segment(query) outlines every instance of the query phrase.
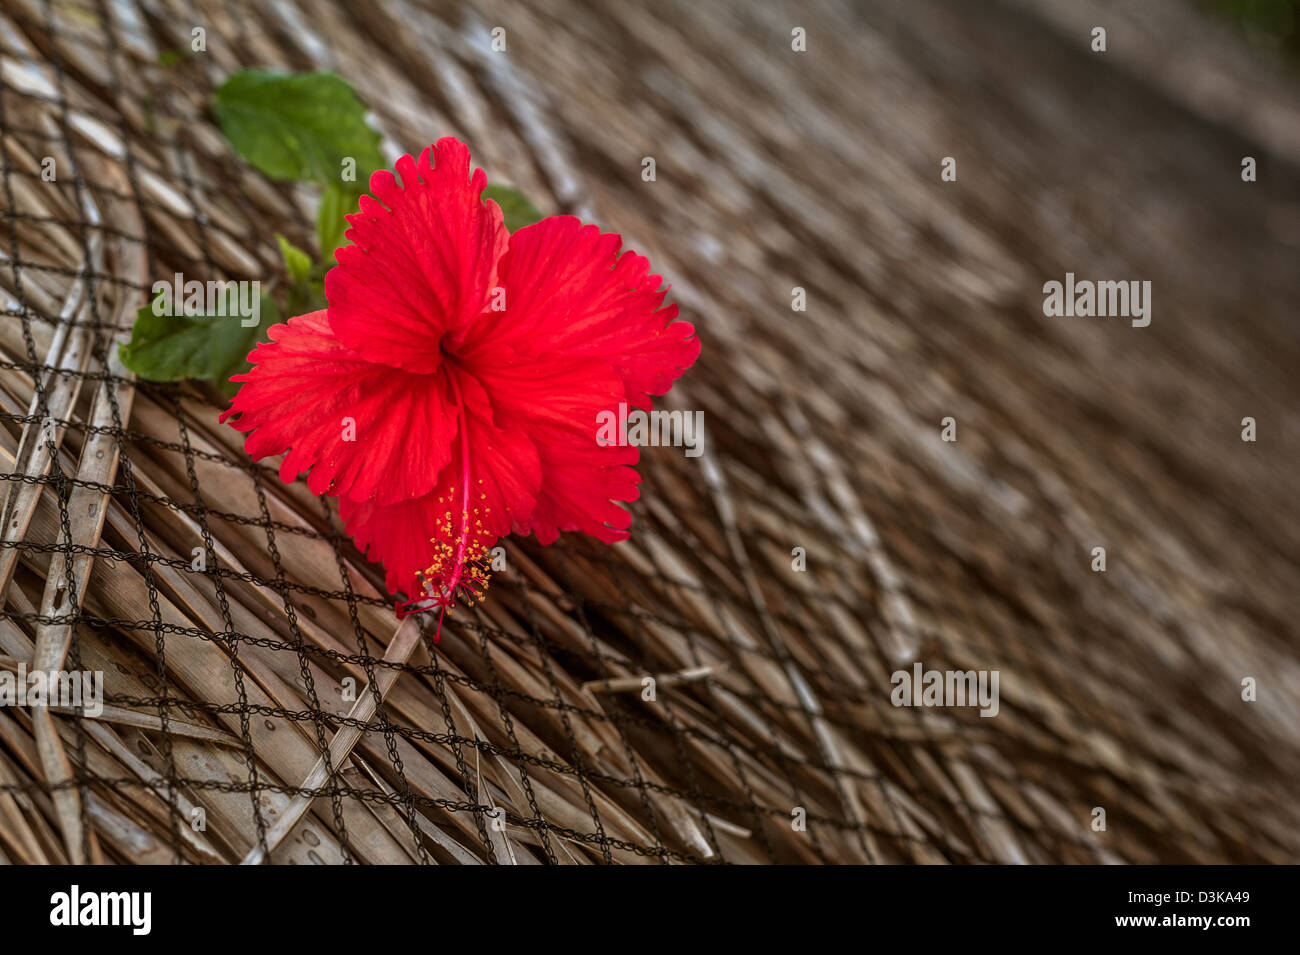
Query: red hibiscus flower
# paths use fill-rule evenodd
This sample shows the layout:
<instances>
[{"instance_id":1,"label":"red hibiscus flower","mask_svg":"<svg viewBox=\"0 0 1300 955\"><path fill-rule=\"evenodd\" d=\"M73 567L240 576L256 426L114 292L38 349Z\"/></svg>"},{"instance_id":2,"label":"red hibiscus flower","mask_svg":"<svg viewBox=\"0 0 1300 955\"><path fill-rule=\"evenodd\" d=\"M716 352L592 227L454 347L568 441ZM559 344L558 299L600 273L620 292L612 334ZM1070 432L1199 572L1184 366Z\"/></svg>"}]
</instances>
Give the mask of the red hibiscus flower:
<instances>
[{"instance_id":1,"label":"red hibiscus flower","mask_svg":"<svg viewBox=\"0 0 1300 955\"><path fill-rule=\"evenodd\" d=\"M632 517L619 503L637 499L637 448L597 443L597 415L616 411L621 403L646 410L699 355L693 325L676 320L677 306L662 304L666 291L644 257L621 249L622 239L568 216L551 217L509 234L497 203L481 199L486 174L470 168L469 149L455 138L444 138L415 158L403 155L395 170L375 173L346 234L352 244L337 250L338 265L325 276L328 309L292 318L249 354L255 368L231 379L244 384L222 418L247 435L245 449L255 459L286 452L279 474L289 482L305 471L312 493L337 496L346 530L371 559L384 562L388 590L413 598L398 611L449 606L458 596L470 603L482 595L486 553L506 533L535 534L542 544L552 543L562 531L580 531L610 543L626 538Z\"/></svg>"}]
</instances>

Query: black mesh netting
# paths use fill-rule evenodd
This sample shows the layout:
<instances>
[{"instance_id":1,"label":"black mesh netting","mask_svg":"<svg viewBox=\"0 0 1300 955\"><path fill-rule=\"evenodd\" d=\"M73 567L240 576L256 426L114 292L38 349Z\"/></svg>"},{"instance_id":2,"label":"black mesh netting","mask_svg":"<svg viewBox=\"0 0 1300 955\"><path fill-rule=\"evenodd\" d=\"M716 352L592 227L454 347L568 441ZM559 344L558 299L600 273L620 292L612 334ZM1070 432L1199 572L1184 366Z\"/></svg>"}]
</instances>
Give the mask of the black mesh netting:
<instances>
[{"instance_id":1,"label":"black mesh netting","mask_svg":"<svg viewBox=\"0 0 1300 955\"><path fill-rule=\"evenodd\" d=\"M869 19L836 4L806 12L820 47L796 67L763 50L788 46L788 16L773 10L485 4L474 11L390 0L363 12L329 4L12 0L0 15L0 251L3 486L0 649L6 665L103 674L103 712L0 706L0 854L21 862L740 862L1277 861L1296 857L1293 690L1242 713L1239 679L1295 665L1283 636L1296 571L1269 544L1269 498L1286 488L1276 459L1233 459L1237 410L1212 440L1208 396L1242 392L1262 420L1295 393L1269 360L1242 377L1217 357L1202 288L1166 233L1113 240L1110 223L1063 218L1053 158L1074 148L1010 81L986 76L981 119L962 71L898 6ZM437 645L428 615L397 621L380 573L341 532L335 507L241 453L241 436L216 422L225 400L209 385L137 381L116 355L155 279L256 280L283 292L277 232L309 247L315 194L265 180L235 158L211 119L210 91L235 69L334 69L354 84L389 145L406 152L452 132L469 142L478 163L558 211L622 231L674 284L672 296L701 331L705 352L668 404L705 412L706 454L648 448L631 541L609 548L572 534L547 548L511 537L489 601L449 618ZM1060 356L1076 329L1045 329L1018 292L1060 272L1038 237L1071 233L1101 259L1146 244L1145 273L1183 290L1191 334L1112 345L1092 338L1078 361ZM1168 108L1140 79L1116 72L1093 78L1107 118L1086 112L1077 135L1142 129L1163 145L1210 135L1203 120ZM893 707L890 674L919 660L927 667L1001 670L1000 712ZM1048 27L1001 9L996 41L957 7L925 4L928 26L968 53ZM1286 242L1280 237L1234 257L1261 324L1274 314ZM1023 65L1060 99L1087 67L1048 37ZM960 146L964 170L1013 170L954 200L933 191L930 166ZM1189 159L1155 190L1198 192L1206 170ZM1106 580L1087 569L1094 541L1123 555ZM1109 404L1094 402L1076 363L1111 379ZM1118 162L1097 191L1124 196L1135 184ZM484 37L499 22L512 36L509 56L494 55ZM812 305L792 329L789 288L806 287ZM937 435L947 413L965 429L951 453ZM653 153L667 173L647 186L639 162ZM1161 443L1168 427L1197 433L1174 452ZM1266 501L1209 505L1248 486ZM1221 216L1239 224L1257 210L1223 204ZM1163 411L1151 418L1145 387L1163 389ZM899 156L924 154L924 186ZM1138 368L1175 369L1153 386Z\"/></svg>"}]
</instances>

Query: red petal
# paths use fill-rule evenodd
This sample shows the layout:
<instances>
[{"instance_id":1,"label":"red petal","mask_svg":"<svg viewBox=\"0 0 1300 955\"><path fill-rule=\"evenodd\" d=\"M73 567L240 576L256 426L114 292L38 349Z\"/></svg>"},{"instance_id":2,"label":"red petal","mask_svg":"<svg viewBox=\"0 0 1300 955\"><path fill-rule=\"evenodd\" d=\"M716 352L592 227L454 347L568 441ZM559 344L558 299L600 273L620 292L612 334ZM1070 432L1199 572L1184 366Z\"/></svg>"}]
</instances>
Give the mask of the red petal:
<instances>
[{"instance_id":1,"label":"red petal","mask_svg":"<svg viewBox=\"0 0 1300 955\"><path fill-rule=\"evenodd\" d=\"M511 422L494 414L493 406L482 384L467 372L457 371L457 381L466 415L466 438L469 450L470 506L479 510L484 526L494 538L505 537L514 521L521 519L533 509L543 479L537 449L528 433ZM454 457L440 478L438 489L452 492L462 481L458 460ZM455 493L455 500L461 501L459 494Z\"/></svg>"},{"instance_id":2,"label":"red petal","mask_svg":"<svg viewBox=\"0 0 1300 955\"><path fill-rule=\"evenodd\" d=\"M603 360L621 376L628 404L648 409L650 395L666 393L675 379L698 358L700 346L691 323L671 321L677 316L677 305L661 307L666 292L660 276L650 274L648 259L629 251L619 254L623 239L618 234L603 234L593 225L584 226L573 216L548 217L513 234L499 267L506 308L498 313L490 312L468 332L467 345L481 347L493 341L510 343L526 354L558 353Z\"/></svg>"},{"instance_id":3,"label":"red petal","mask_svg":"<svg viewBox=\"0 0 1300 955\"><path fill-rule=\"evenodd\" d=\"M436 561L440 550L433 540L445 537L441 529L450 521L454 526L452 537L459 535L463 492L461 445L457 440L452 461L445 466L433 491L414 500L384 505L341 500L338 505L348 533L371 560L384 562L387 588L392 593L420 594L418 574ZM470 546L488 546L509 532L513 523L533 510L541 477L537 451L527 435L517 429L504 429L494 424L483 388L462 373L457 379L467 411L471 520Z\"/></svg>"},{"instance_id":4,"label":"red petal","mask_svg":"<svg viewBox=\"0 0 1300 955\"><path fill-rule=\"evenodd\" d=\"M386 586L390 593L418 594L417 576L434 558L434 546L431 542L447 508L445 503L439 503L439 495L431 493L415 499L386 505L378 505L372 502L357 503L347 499L339 500L339 512L347 531L359 549L373 561L383 563L386 571Z\"/></svg>"},{"instance_id":5,"label":"red petal","mask_svg":"<svg viewBox=\"0 0 1300 955\"><path fill-rule=\"evenodd\" d=\"M543 489L531 514L517 526L521 534L535 533L540 543L547 545L554 542L561 531L581 531L608 543L627 539L632 515L616 503L637 500L640 477L634 467L640 456L636 447L601 447L595 444L591 433L579 436L569 429L543 427L530 432L539 454L544 476Z\"/></svg>"},{"instance_id":6,"label":"red petal","mask_svg":"<svg viewBox=\"0 0 1300 955\"><path fill-rule=\"evenodd\" d=\"M334 337L324 310L293 318L270 329L271 342L260 344L249 356L255 368L231 380L245 382L221 421L237 415L230 424L247 435L245 450L255 460L289 450L280 467L281 479L291 481L306 470L311 491L386 503L429 493L448 459L456 428L456 416L447 391L446 372L420 376L363 360Z\"/></svg>"},{"instance_id":7,"label":"red petal","mask_svg":"<svg viewBox=\"0 0 1300 955\"><path fill-rule=\"evenodd\" d=\"M359 212L347 217L352 226L345 235L354 243L337 250L338 265L325 276L330 322L339 339L366 359L420 372L436 364L443 335L457 336L480 314L497 279L496 264L509 239L498 206L480 199L487 178L481 169L470 174L470 152L464 144L449 136L421 153L418 162L407 154L396 163L400 184L392 172L379 170L369 180L374 197L362 196Z\"/></svg>"},{"instance_id":8,"label":"red petal","mask_svg":"<svg viewBox=\"0 0 1300 955\"><path fill-rule=\"evenodd\" d=\"M535 532L541 544L551 544L562 530L579 530L607 542L626 539L631 514L613 502L636 500L639 476L633 467L640 457L636 447L603 446L597 443L598 415L605 410L616 412L624 399L621 379L605 361L568 355L537 355L523 361L509 346L483 347L466 360L466 368L482 382L503 422L526 431L536 448L541 466L542 483L535 510L516 525L521 533Z\"/></svg>"}]
</instances>

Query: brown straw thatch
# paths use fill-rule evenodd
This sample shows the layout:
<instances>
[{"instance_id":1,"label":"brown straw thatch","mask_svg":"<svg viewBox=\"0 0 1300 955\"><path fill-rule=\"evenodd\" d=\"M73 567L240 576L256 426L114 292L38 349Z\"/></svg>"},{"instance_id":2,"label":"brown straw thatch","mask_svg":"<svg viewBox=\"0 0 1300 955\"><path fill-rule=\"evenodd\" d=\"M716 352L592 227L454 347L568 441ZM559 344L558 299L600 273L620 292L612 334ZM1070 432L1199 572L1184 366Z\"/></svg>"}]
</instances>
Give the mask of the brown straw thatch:
<instances>
[{"instance_id":1,"label":"brown straw thatch","mask_svg":"<svg viewBox=\"0 0 1300 955\"><path fill-rule=\"evenodd\" d=\"M1299 524L1294 520L1299 127L1293 79L1187 4L674 3L118 0L7 0L0 15L0 293L0 445L3 449L0 666L102 671L107 702L98 717L46 707L0 707L0 862L440 862L1296 862L1300 857ZM333 504L247 460L212 388L135 382L115 354L155 278L283 279L275 233L310 246L315 192L269 182L237 159L212 120L211 91L235 69L335 70L356 87L392 157L457 134L492 178L514 183L548 212L571 212L621 234L666 276L705 348L667 406L705 411L706 453L646 448L632 540L609 548L571 534L549 549L513 537L489 601L451 617L437 646L424 617L398 623L379 573L340 532ZM1041 285L1064 275L1152 281L1153 323L1044 317ZM892 706L891 672L912 667L999 671L1000 711ZM1087 47L1093 22L1108 24L1112 50L1102 58ZM1241 157L1259 157L1259 181L1241 182ZM188 54L193 27L206 29L206 52ZM791 50L791 27L808 30L808 51ZM957 158L957 182L939 179L944 156ZM506 27L507 53L489 48L494 26ZM1241 441L1242 418L1257 420L1258 442ZM806 289L807 311L791 310L791 288ZM1176 44L1177 64L1147 54Z\"/></svg>"}]
</instances>

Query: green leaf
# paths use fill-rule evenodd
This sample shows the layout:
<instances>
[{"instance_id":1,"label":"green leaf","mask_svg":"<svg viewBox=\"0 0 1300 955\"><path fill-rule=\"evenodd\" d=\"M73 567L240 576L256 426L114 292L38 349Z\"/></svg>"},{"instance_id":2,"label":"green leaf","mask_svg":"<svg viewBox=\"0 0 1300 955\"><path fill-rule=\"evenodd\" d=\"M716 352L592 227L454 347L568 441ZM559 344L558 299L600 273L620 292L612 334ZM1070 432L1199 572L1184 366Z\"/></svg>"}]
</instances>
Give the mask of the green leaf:
<instances>
[{"instance_id":1,"label":"green leaf","mask_svg":"<svg viewBox=\"0 0 1300 955\"><path fill-rule=\"evenodd\" d=\"M279 321L279 312L272 298L264 294L260 298L260 320L257 325L244 326L236 308L226 308L227 315L157 315L152 302L138 310L130 341L119 346L119 354L125 366L142 378L152 381L176 381L190 378L213 381L227 394L232 394L238 385L228 382L229 376L246 371L250 366L247 356L269 327ZM235 293L232 289L230 302L236 303Z\"/></svg>"},{"instance_id":2,"label":"green leaf","mask_svg":"<svg viewBox=\"0 0 1300 955\"><path fill-rule=\"evenodd\" d=\"M289 288L286 305L287 313L290 316L297 316L320 310L327 307L324 291L323 280L319 277L313 276L300 283L296 283Z\"/></svg>"},{"instance_id":3,"label":"green leaf","mask_svg":"<svg viewBox=\"0 0 1300 955\"><path fill-rule=\"evenodd\" d=\"M277 233L276 238L282 253L288 275L293 283L298 284L307 280L313 265L311 257L305 252L294 245L282 235Z\"/></svg>"},{"instance_id":4,"label":"green leaf","mask_svg":"<svg viewBox=\"0 0 1300 955\"><path fill-rule=\"evenodd\" d=\"M345 158L354 160L356 179L364 184L372 172L384 166L379 134L365 123L366 109L347 82L334 73L276 74L252 70L234 73L215 93L214 111L224 134L243 158L273 180L313 180L325 185L340 182Z\"/></svg>"},{"instance_id":5,"label":"green leaf","mask_svg":"<svg viewBox=\"0 0 1300 955\"><path fill-rule=\"evenodd\" d=\"M483 190L482 199L494 199L502 209L506 227L512 233L543 218L543 214L518 190L508 186L494 184L488 186Z\"/></svg>"},{"instance_id":6,"label":"green leaf","mask_svg":"<svg viewBox=\"0 0 1300 955\"><path fill-rule=\"evenodd\" d=\"M344 234L348 226L345 215L357 211L360 192L337 183L331 183L325 190L321 200L317 218L317 233L321 258L330 268L334 263L334 251L346 242Z\"/></svg>"}]
</instances>

